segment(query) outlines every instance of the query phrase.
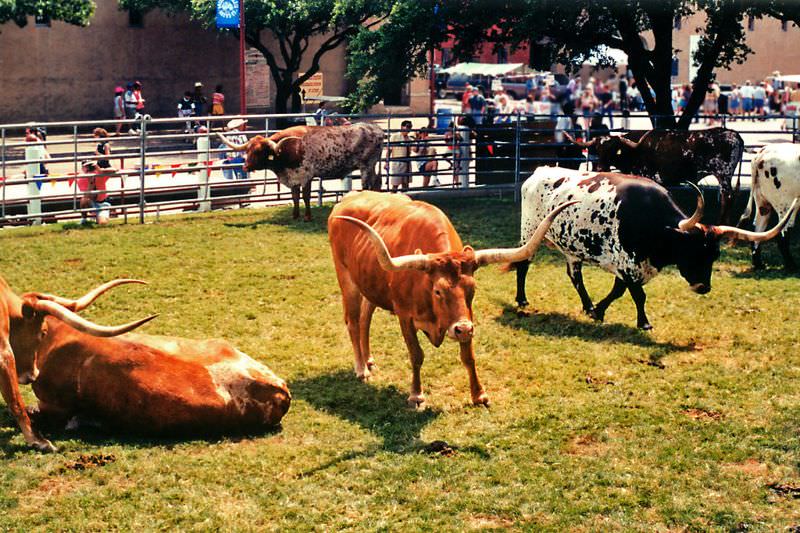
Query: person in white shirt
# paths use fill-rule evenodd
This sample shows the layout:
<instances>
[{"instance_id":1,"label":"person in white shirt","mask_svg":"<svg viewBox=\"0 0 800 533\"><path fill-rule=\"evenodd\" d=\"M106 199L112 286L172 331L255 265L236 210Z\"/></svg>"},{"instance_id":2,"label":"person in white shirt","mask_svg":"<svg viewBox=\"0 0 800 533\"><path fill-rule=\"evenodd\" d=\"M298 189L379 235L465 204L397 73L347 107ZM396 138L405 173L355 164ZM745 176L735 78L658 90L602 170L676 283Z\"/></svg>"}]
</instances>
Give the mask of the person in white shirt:
<instances>
[{"instance_id":1,"label":"person in white shirt","mask_svg":"<svg viewBox=\"0 0 800 533\"><path fill-rule=\"evenodd\" d=\"M742 97L742 107L743 115L747 116L751 114L753 110L753 102L754 88L751 84L750 80L746 80L745 84L741 88L740 92Z\"/></svg>"}]
</instances>

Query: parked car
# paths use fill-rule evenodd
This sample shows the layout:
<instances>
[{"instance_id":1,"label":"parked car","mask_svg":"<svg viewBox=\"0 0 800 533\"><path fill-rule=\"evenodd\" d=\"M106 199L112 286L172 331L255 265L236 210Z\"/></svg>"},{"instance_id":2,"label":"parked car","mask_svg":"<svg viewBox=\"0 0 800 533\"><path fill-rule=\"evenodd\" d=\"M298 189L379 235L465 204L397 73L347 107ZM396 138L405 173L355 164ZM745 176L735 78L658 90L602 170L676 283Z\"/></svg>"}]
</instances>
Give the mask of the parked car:
<instances>
[{"instance_id":1,"label":"parked car","mask_svg":"<svg viewBox=\"0 0 800 533\"><path fill-rule=\"evenodd\" d=\"M469 75L456 73L454 74L443 74L437 75L436 85L437 91L437 97L442 98L452 95L460 99L466 87L467 83L474 87L478 87L485 95L487 88L491 86L491 78L483 75Z\"/></svg>"}]
</instances>

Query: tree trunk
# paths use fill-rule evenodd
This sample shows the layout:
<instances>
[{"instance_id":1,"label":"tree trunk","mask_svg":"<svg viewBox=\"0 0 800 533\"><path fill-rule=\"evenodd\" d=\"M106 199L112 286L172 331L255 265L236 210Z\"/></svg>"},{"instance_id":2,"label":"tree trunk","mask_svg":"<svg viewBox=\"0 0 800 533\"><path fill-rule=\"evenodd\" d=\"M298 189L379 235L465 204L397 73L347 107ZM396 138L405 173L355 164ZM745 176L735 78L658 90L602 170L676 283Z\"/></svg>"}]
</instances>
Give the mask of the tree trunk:
<instances>
[{"instance_id":1,"label":"tree trunk","mask_svg":"<svg viewBox=\"0 0 800 533\"><path fill-rule=\"evenodd\" d=\"M291 95L291 84L279 83L277 87L275 101L275 112L280 114L287 113L288 109L288 102Z\"/></svg>"}]
</instances>

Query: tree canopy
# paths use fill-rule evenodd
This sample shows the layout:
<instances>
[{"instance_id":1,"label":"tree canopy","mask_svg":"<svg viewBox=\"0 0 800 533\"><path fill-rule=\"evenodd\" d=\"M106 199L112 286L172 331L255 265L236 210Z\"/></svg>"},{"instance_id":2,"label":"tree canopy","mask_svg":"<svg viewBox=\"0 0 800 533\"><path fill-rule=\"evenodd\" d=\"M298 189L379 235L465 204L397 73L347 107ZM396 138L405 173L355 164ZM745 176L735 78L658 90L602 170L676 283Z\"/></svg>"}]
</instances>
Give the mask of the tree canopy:
<instances>
[{"instance_id":1,"label":"tree canopy","mask_svg":"<svg viewBox=\"0 0 800 533\"><path fill-rule=\"evenodd\" d=\"M293 92L299 91L302 84L320 69L320 62L324 55L338 47L362 28L370 28L380 23L388 14L394 1L390 0L248 0L244 2L245 8L245 39L248 45L258 50L265 58L276 87L276 112L285 112L288 108L287 103ZM159 8L171 13L184 12L207 27L215 27L216 0L118 0L123 9L147 10ZM311 60L302 77L298 75L305 59ZM238 38L238 30L220 30L230 32ZM274 41L276 46L268 46Z\"/></svg>"},{"instance_id":2,"label":"tree canopy","mask_svg":"<svg viewBox=\"0 0 800 533\"><path fill-rule=\"evenodd\" d=\"M351 44L350 75L360 83L356 102L363 106L376 101L387 83L401 83L411 77L409 70L395 62L396 55L406 54L405 63L418 74L425 72L425 55L432 42L439 44L450 38L454 40L454 56L467 60L481 44L531 46L536 66L546 68L557 61L575 70L602 45L623 50L628 56L629 66L639 86L646 107L651 117L660 117L659 126L686 128L702 101L716 69L743 62L752 51L747 45L743 25L745 17L771 17L796 22L800 19L800 3L792 0L574 0L460 0L437 2L413 2L426 17L412 9L394 11L385 25L375 29L364 29ZM671 66L674 53L673 30L676 17L685 17L700 14L705 21L697 29L700 40L694 59L698 66L692 96L683 115L676 121L671 105ZM600 67L614 64L608 57L600 57ZM434 6L438 6L437 17L433 16Z\"/></svg>"},{"instance_id":3,"label":"tree canopy","mask_svg":"<svg viewBox=\"0 0 800 533\"><path fill-rule=\"evenodd\" d=\"M84 26L88 24L95 11L95 2L91 0L0 0L0 24L11 21L22 27L26 26L28 17L33 16L47 16L52 20L59 20L75 25Z\"/></svg>"}]
</instances>

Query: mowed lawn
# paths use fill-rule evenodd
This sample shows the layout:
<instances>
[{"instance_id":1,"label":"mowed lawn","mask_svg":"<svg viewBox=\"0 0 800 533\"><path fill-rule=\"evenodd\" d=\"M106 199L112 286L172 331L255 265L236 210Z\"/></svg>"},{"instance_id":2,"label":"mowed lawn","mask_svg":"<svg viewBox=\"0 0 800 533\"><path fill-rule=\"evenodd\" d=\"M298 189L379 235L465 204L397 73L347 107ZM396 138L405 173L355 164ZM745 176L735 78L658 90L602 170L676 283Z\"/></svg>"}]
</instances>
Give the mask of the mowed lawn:
<instances>
[{"instance_id":1,"label":"mowed lawn","mask_svg":"<svg viewBox=\"0 0 800 533\"><path fill-rule=\"evenodd\" d=\"M747 247L725 248L715 269L711 294L698 297L672 268L646 286L652 334L635 330L635 309L627 294L608 310L605 325L584 317L560 256L542 247L528 277L529 314L518 314L513 304L515 278L493 266L478 271L475 303L477 366L492 403L489 409L470 406L467 378L452 340L437 349L422 339L426 357L422 373L428 408L416 411L406 407L411 370L396 318L378 310L372 329L372 346L380 369L366 385L356 380L326 233L327 208L314 208L312 224L291 220L289 207L160 219L154 223L77 230L52 227L0 231L0 272L17 292L40 291L75 296L104 281L119 277L143 278L151 284L117 288L83 313L99 323L120 323L155 312L161 313L143 332L191 337L225 337L288 381L294 398L280 429L263 435L217 440L165 440L120 438L87 430L50 435L60 452L47 456L28 449L4 404L0 403L0 530L330 530L454 531L496 528L538 530L777 530L800 525L800 331L800 279L783 274L774 244L767 245L767 272L752 274ZM515 245L520 210L509 200L442 201L465 242L478 247ZM586 285L596 301L610 289L612 276L596 268L585 268ZM24 386L25 401L36 403L29 387Z\"/></svg>"}]
</instances>

